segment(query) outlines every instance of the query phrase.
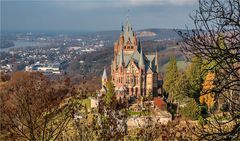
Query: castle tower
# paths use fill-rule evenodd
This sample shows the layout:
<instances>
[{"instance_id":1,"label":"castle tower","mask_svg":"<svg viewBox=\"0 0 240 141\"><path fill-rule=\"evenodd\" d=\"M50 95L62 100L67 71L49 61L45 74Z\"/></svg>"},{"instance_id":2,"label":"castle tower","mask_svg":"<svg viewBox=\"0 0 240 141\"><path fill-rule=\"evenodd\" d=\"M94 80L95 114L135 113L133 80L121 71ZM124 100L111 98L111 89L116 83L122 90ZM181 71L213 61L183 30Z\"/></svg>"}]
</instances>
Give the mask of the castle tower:
<instances>
[{"instance_id":1,"label":"castle tower","mask_svg":"<svg viewBox=\"0 0 240 141\"><path fill-rule=\"evenodd\" d=\"M112 82L114 83L116 92L118 93L120 97L124 96L131 97L139 97L144 96L147 94L155 94L157 89L158 83L157 76L158 72L156 68L158 68L157 61L157 54L153 55L145 54L142 48L140 40L138 40L136 34L133 30L128 18L125 23L122 27L122 31L120 34L119 40L114 43L114 57L112 61L111 68L111 72ZM102 79L102 83L105 84L106 75L104 69L104 73ZM122 95L121 92L124 88L126 94Z\"/></svg>"}]
</instances>

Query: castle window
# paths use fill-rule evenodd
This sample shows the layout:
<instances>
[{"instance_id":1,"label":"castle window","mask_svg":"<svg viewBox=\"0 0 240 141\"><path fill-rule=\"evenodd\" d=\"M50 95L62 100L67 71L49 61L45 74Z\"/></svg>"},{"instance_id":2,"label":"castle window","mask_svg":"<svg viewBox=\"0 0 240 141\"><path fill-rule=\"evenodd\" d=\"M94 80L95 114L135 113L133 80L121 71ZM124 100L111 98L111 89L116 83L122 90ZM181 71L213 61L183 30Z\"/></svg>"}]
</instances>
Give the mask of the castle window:
<instances>
[{"instance_id":1,"label":"castle window","mask_svg":"<svg viewBox=\"0 0 240 141\"><path fill-rule=\"evenodd\" d=\"M138 92L138 88L135 88L135 93L137 96Z\"/></svg>"},{"instance_id":2,"label":"castle window","mask_svg":"<svg viewBox=\"0 0 240 141\"><path fill-rule=\"evenodd\" d=\"M134 82L133 78L131 78L131 84L135 83Z\"/></svg>"},{"instance_id":3,"label":"castle window","mask_svg":"<svg viewBox=\"0 0 240 141\"><path fill-rule=\"evenodd\" d=\"M131 68L131 72L134 73L134 66L132 64Z\"/></svg>"}]
</instances>

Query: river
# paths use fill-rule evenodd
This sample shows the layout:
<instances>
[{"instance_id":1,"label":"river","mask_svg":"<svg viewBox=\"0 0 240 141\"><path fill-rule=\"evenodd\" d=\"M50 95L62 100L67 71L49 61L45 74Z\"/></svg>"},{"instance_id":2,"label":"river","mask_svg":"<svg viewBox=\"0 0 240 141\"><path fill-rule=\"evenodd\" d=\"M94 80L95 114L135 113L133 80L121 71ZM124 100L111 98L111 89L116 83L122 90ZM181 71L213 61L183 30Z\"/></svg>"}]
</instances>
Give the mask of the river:
<instances>
[{"instance_id":1,"label":"river","mask_svg":"<svg viewBox=\"0 0 240 141\"><path fill-rule=\"evenodd\" d=\"M14 42L14 46L8 48L4 48L0 50L1 51L7 52L12 49L22 48L27 47L45 47L49 45L49 43L45 42L31 41L19 40L15 40L17 41L12 41Z\"/></svg>"}]
</instances>

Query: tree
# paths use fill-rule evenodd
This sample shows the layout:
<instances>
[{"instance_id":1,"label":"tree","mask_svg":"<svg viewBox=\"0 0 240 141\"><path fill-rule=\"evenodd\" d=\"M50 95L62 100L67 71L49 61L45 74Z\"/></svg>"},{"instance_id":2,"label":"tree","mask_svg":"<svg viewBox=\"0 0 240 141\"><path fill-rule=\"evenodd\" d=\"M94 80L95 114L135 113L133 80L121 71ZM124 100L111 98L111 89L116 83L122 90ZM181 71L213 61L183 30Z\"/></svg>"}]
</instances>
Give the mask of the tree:
<instances>
[{"instance_id":1,"label":"tree","mask_svg":"<svg viewBox=\"0 0 240 141\"><path fill-rule=\"evenodd\" d=\"M179 112L181 115L182 116L189 119L194 120L198 119L199 114L198 113L198 106L194 100L192 99L188 99L190 100L186 102L185 105L185 106L180 108Z\"/></svg>"},{"instance_id":2,"label":"tree","mask_svg":"<svg viewBox=\"0 0 240 141\"><path fill-rule=\"evenodd\" d=\"M107 92L105 95L98 97L98 105L97 109L91 109L90 113L85 107L85 111L79 112L83 115L81 119L82 120L80 120L76 122L75 120L76 125L76 129L78 133L79 137L77 135L76 139L79 140L123 140L127 133L127 111L126 107L121 108L117 107L119 101L117 101L115 93L115 88L112 82L107 82Z\"/></svg>"},{"instance_id":3,"label":"tree","mask_svg":"<svg viewBox=\"0 0 240 141\"><path fill-rule=\"evenodd\" d=\"M202 90L204 94L200 96L200 103L202 104L206 104L208 108L209 109L213 108L214 105L216 101L215 102L215 97L214 93L207 93L207 91L209 91L210 89L210 91L215 87L214 84L214 80L215 74L210 72L211 73L208 73L203 84L203 90Z\"/></svg>"},{"instance_id":4,"label":"tree","mask_svg":"<svg viewBox=\"0 0 240 141\"><path fill-rule=\"evenodd\" d=\"M207 121L207 128L200 128L196 134L199 138L199 140L205 139L206 140L234 140L239 139L240 122L240 118L239 114L240 110L240 102L239 98L240 90L240 52L239 54L240 46L240 0L199 0L199 9L194 11L191 17L195 25L193 30L188 30L184 33L179 31L179 35L183 38L182 47L183 51L191 56L196 56L202 59L204 63L207 67L202 71L208 72L209 71L214 71L216 77L214 78L215 87L206 93L202 93L202 95L212 92L217 98L222 97L228 102L230 106L229 117L226 122L221 122L217 116L213 115L212 119Z\"/></svg>"},{"instance_id":5,"label":"tree","mask_svg":"<svg viewBox=\"0 0 240 141\"><path fill-rule=\"evenodd\" d=\"M177 106L175 102L176 102L176 98L178 98L178 88L176 87L178 84L178 80L179 74L177 66L177 62L175 57L171 57L169 63L167 67L165 76L163 82L163 87L164 89L167 93L167 109L170 113L172 116L172 121L175 117L175 115L177 111Z\"/></svg>"},{"instance_id":6,"label":"tree","mask_svg":"<svg viewBox=\"0 0 240 141\"><path fill-rule=\"evenodd\" d=\"M194 99L197 105L199 105L199 99L202 89L203 80L204 74L202 71L202 62L201 58L195 57L193 57L192 60L192 62L188 67L185 73L186 73L187 80L186 84L188 85L186 90L185 91L187 96Z\"/></svg>"},{"instance_id":7,"label":"tree","mask_svg":"<svg viewBox=\"0 0 240 141\"><path fill-rule=\"evenodd\" d=\"M63 87L60 89L56 88L53 84L53 82L48 81L45 76L40 73L17 72L12 76L11 80L6 83L1 90L1 94L0 92L2 102L1 105L1 113L3 117L3 123L4 129L10 133L12 139L14 138L18 140L30 140L28 141L40 140L44 141L55 140L59 137L63 130L67 125L71 117L71 111L68 106L64 104L60 105L62 103L62 99L68 94L69 90Z\"/></svg>"},{"instance_id":8,"label":"tree","mask_svg":"<svg viewBox=\"0 0 240 141\"><path fill-rule=\"evenodd\" d=\"M108 107L114 108L115 109L116 104L116 100L115 87L113 83L111 82L107 82L107 92L105 96L104 94L104 105Z\"/></svg>"},{"instance_id":9,"label":"tree","mask_svg":"<svg viewBox=\"0 0 240 141\"><path fill-rule=\"evenodd\" d=\"M176 85L178 78L179 73L178 75L178 73L177 62L175 57L171 57L168 65L166 69L166 73L163 81L164 82L163 85L164 90L168 93L168 102L173 103L174 101L174 96L176 96L177 92L176 94L176 89L175 85Z\"/></svg>"}]
</instances>

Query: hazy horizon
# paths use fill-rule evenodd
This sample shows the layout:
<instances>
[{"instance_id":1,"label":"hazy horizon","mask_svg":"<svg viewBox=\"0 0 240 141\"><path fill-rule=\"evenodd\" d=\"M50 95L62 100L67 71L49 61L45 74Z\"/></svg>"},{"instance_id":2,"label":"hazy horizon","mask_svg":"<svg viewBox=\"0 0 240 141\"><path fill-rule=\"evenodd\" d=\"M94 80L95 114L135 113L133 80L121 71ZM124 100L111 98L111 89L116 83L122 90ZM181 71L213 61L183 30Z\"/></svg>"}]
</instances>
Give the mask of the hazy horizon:
<instances>
[{"instance_id":1,"label":"hazy horizon","mask_svg":"<svg viewBox=\"0 0 240 141\"><path fill-rule=\"evenodd\" d=\"M121 25L126 21L127 14L133 26L134 30L154 28L176 28L181 29L185 28L185 25L192 27L192 22L188 14L197 8L197 0L148 0L121 0L115 1L105 0L101 1L93 0L88 1L84 0L79 1L75 0L65 1L67 0L50 0L48 1L44 0L40 1L30 0L27 1L23 0L17 1L13 0L11 1L3 0L1 3L1 30L4 31L65 31L96 31L117 30L121 30Z\"/></svg>"}]
</instances>

